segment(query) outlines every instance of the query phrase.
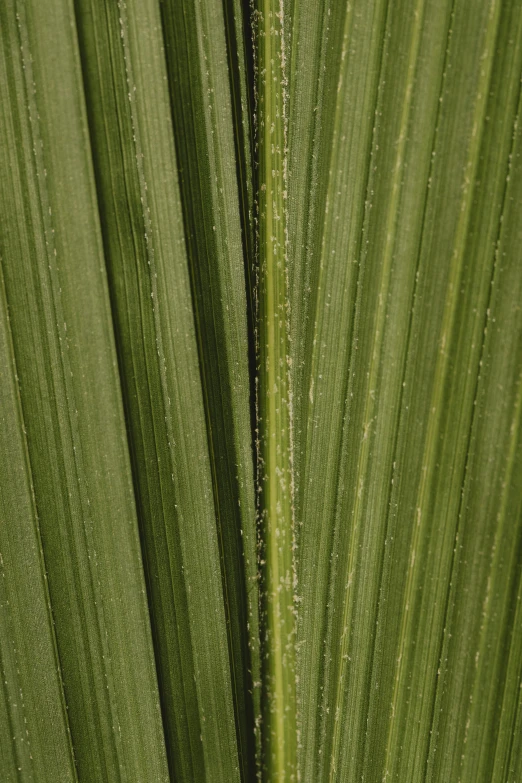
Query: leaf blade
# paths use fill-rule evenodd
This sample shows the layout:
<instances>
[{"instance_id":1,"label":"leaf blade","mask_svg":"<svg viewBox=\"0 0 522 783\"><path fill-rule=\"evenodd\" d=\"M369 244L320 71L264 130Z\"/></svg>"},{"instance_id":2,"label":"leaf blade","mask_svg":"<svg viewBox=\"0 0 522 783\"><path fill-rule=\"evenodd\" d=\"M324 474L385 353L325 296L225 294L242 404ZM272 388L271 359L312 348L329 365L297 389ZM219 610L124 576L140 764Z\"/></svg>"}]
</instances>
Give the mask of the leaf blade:
<instances>
[{"instance_id":1,"label":"leaf blade","mask_svg":"<svg viewBox=\"0 0 522 783\"><path fill-rule=\"evenodd\" d=\"M103 4L79 1L77 7L99 197L105 218L104 237L134 473L147 575L171 774L190 780L238 780L239 763L212 474L185 240L163 46L160 10L158 2ZM112 70L113 82L107 86L104 75Z\"/></svg>"},{"instance_id":2,"label":"leaf blade","mask_svg":"<svg viewBox=\"0 0 522 783\"><path fill-rule=\"evenodd\" d=\"M8 80L2 83L3 105L14 123L17 144L0 146L4 169L11 175L2 182L2 260L32 473L73 744L79 775L94 780L167 780L167 770L131 481L111 327L72 7L68 2L54 1L46 4L10 2L2 5L2 36L11 70ZM133 647L133 666L128 666L128 647Z\"/></svg>"},{"instance_id":3,"label":"leaf blade","mask_svg":"<svg viewBox=\"0 0 522 783\"><path fill-rule=\"evenodd\" d=\"M180 185L202 379L222 567L237 730L243 778L247 781L255 776L254 726L259 726L259 650L257 568L249 364L246 284L252 253L251 177L245 178L251 166L244 138L248 131L245 90L244 53L241 49L231 51L232 40L240 41L242 15L214 0L187 4L169 0L161 5L174 133L180 173Z\"/></svg>"},{"instance_id":4,"label":"leaf blade","mask_svg":"<svg viewBox=\"0 0 522 783\"><path fill-rule=\"evenodd\" d=\"M292 391L289 333L287 200L287 49L289 38L285 27L287 8L283 2L268 0L256 4L252 14L255 45L256 151L257 176L259 185L256 217L257 271L257 370L256 409L259 509L262 544L261 548L263 693L263 776L268 780L291 781L297 778L296 686L295 651L296 580L294 512L294 478L292 456Z\"/></svg>"},{"instance_id":5,"label":"leaf blade","mask_svg":"<svg viewBox=\"0 0 522 783\"><path fill-rule=\"evenodd\" d=\"M0 596L0 665L2 676L2 705L0 709L0 731L4 739L1 744L0 769L5 781L56 781L73 783L77 780L54 633L26 443L3 282L0 278L0 362L3 369L0 388L0 407L2 414L0 432L0 474L2 478L2 491L0 495Z\"/></svg>"}]
</instances>

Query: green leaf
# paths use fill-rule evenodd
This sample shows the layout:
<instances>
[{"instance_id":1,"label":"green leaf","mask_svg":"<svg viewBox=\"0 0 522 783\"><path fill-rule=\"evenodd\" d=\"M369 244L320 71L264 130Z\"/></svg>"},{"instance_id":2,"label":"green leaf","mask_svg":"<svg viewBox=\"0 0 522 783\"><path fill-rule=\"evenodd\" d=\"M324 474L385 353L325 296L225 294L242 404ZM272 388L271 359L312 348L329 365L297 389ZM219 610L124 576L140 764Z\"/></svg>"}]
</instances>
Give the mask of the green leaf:
<instances>
[{"instance_id":1,"label":"green leaf","mask_svg":"<svg viewBox=\"0 0 522 783\"><path fill-rule=\"evenodd\" d=\"M10 0L0 6L2 52L1 93L2 140L0 148L1 257L28 450L73 745L79 780L164 781L168 778L133 495L109 309L73 13L69 1L21 2ZM64 731L63 722L56 725L56 742ZM67 774L67 767L58 768L55 779ZM54 665L48 676L56 677Z\"/></svg>"},{"instance_id":2,"label":"green leaf","mask_svg":"<svg viewBox=\"0 0 522 783\"><path fill-rule=\"evenodd\" d=\"M521 319L522 282L518 249L521 229L516 203L520 203L521 108L520 75L522 67L522 20L515 6L500 17L489 91L488 120L483 130L477 178L465 256L469 268L463 284L470 289L480 263L486 267L491 284L483 295L481 313L484 319L478 322L471 342L480 345L479 367L474 376L476 385L453 558L428 761L429 780L462 778L466 780L506 780L517 699L520 695L521 674L521 642L516 615L521 586L520 569L522 496L521 491L521 394L522 340ZM453 393L459 400L463 393L457 388ZM469 337L462 335L461 342L465 345ZM468 744L473 751L463 752Z\"/></svg>"},{"instance_id":3,"label":"green leaf","mask_svg":"<svg viewBox=\"0 0 522 783\"><path fill-rule=\"evenodd\" d=\"M190 194L194 210L201 206L198 198L211 198L210 215L231 200L231 207L211 226L207 208L198 226L199 242L214 241L220 254L213 267L202 271L217 287L214 295L193 313L187 254L194 253L191 224L185 241L158 3L102 3L78 0L77 13L102 222L133 465L169 763L172 776L186 780L235 781L253 762L253 717L248 705L248 672L247 587L256 595L252 578L255 565L252 463L250 447L245 299L241 241L232 137L224 136L225 150L209 147L211 128L195 152L194 166L209 166L205 156L213 156L221 189L212 181L212 192ZM211 382L199 363L196 332L206 342L204 355L214 374ZM193 101L203 96L196 67ZM241 526L247 551L245 568L242 562ZM255 597L251 603L252 631L256 629ZM200 320L210 317L213 331ZM205 418L204 400L209 406L209 422ZM225 419L234 422L234 429L224 426ZM220 57L226 57L223 38Z\"/></svg>"},{"instance_id":4,"label":"green leaf","mask_svg":"<svg viewBox=\"0 0 522 783\"><path fill-rule=\"evenodd\" d=\"M173 123L180 177L180 184L207 421L207 429L221 554L235 712L242 774L244 781L255 778L254 726L259 724L260 700L260 672L255 508L249 370L245 268L249 268L251 249L251 175L246 179L246 167L250 164L244 144L248 117L239 104L245 76L242 49L230 50L232 35L237 40L241 18L226 20L222 0L205 0L187 4L179 0L165 0L162 6Z\"/></svg>"},{"instance_id":5,"label":"green leaf","mask_svg":"<svg viewBox=\"0 0 522 783\"><path fill-rule=\"evenodd\" d=\"M473 673L462 647L475 653L476 637L466 635L463 615L450 631L455 612L462 612L479 627L490 565L491 531L497 531L500 562L512 562L493 583L499 607L507 607L520 577L510 553L520 535L519 494L514 489L511 524L483 511L483 526L469 533L463 561L475 551L474 590L463 590L458 556L465 501L482 508L477 486L492 494L497 475L492 460L492 432L482 443L483 464L472 489L466 487L477 406L477 384L496 382L498 372L483 361L482 334L491 316L490 292L520 83L520 21L515 4L480 3L470 18L464 3L392 3L357 4L328 8L327 3L294 16L292 74L298 86L291 104L289 202L297 204L290 226L294 288L304 294L293 322L293 355L301 398L296 404L296 463L299 468L299 582L301 597L298 670L302 716L301 774L305 780L384 779L489 780L495 751L495 702L481 681L482 707L471 712L466 730L467 697L454 698ZM482 631L486 671L495 671L497 687L518 688L517 674L504 680L507 661L518 654L513 612L504 609ZM496 424L505 428L499 452L509 461L511 428L519 434L519 424L507 395L514 394L521 321L509 316L502 334L510 347L503 407L491 399ZM450 666L446 658L461 633L463 641ZM303 107L317 114L313 124L302 120ZM499 635L504 644L494 656L489 650ZM455 685L445 692L448 671L455 672ZM303 205L306 188L311 192L309 210ZM307 70L304 52L315 55ZM330 155L328 170L324 162L325 145Z\"/></svg>"},{"instance_id":6,"label":"green leaf","mask_svg":"<svg viewBox=\"0 0 522 783\"><path fill-rule=\"evenodd\" d=\"M343 476L341 444L353 343L356 338L356 305L367 182L379 73L385 9L383 3L370 3L360 6L307 7L294 17L291 76L297 86L290 107L289 205L293 219L289 222L292 286L292 362L297 390L295 411L298 529L298 587L300 596L298 634L298 670L301 741L300 769L304 780L329 774L328 767L335 752L326 749L333 741L338 746L344 695L328 693L343 681L343 672L329 674L329 668L349 659L345 648L339 658L340 638L325 643L329 619L345 625L342 606L332 607L346 595L345 585L334 584L337 559L345 570L349 563L348 545L335 543L339 485ZM340 533L346 536L347 524L343 521ZM349 487L354 487L354 476L349 477ZM307 124L302 115L315 118Z\"/></svg>"},{"instance_id":7,"label":"green leaf","mask_svg":"<svg viewBox=\"0 0 522 783\"><path fill-rule=\"evenodd\" d=\"M0 285L0 417L0 671L0 774L10 780L168 781L348 783L355 781L519 783L522 775L522 202L522 17L520 0L144 0L9 0L0 7L0 263L6 291Z\"/></svg>"},{"instance_id":8,"label":"green leaf","mask_svg":"<svg viewBox=\"0 0 522 783\"><path fill-rule=\"evenodd\" d=\"M295 644L296 584L294 512L294 483L292 457L292 393L290 372L287 222L287 112L288 108L285 16L283 5L277 0L264 0L258 3L254 12L256 101L256 155L258 194L256 235L258 274L257 348L258 352L257 383L258 489L260 498L262 606L263 704L263 780L291 781L297 779L297 762Z\"/></svg>"},{"instance_id":9,"label":"green leaf","mask_svg":"<svg viewBox=\"0 0 522 783\"><path fill-rule=\"evenodd\" d=\"M225 27L234 131L240 209L243 243L244 262L246 274L246 290L248 305L250 332L251 355L254 359L253 336L256 329L255 320L255 284L256 280L255 259L254 214L254 193L255 189L253 112L254 108L253 45L252 21L249 5L243 0L222 0Z\"/></svg>"},{"instance_id":10,"label":"green leaf","mask_svg":"<svg viewBox=\"0 0 522 783\"><path fill-rule=\"evenodd\" d=\"M31 781L75 783L76 776L53 627L28 455L3 283L0 269L0 363L2 370L0 389L0 474L2 478L2 491L0 495L0 652L0 674L3 686L0 702L0 768L3 781ZM5 63L2 58L0 67L3 81Z\"/></svg>"}]
</instances>

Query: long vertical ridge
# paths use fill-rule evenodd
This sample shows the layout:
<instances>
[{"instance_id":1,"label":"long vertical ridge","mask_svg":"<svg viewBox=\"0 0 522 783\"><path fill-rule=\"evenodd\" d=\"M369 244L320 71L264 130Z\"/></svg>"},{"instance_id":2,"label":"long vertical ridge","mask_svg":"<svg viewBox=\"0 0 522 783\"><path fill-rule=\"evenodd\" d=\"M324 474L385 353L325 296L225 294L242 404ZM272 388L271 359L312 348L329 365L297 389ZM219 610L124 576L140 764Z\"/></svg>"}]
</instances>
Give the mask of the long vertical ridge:
<instances>
[{"instance_id":1,"label":"long vertical ridge","mask_svg":"<svg viewBox=\"0 0 522 783\"><path fill-rule=\"evenodd\" d=\"M292 394L290 373L287 223L287 116L288 112L285 13L283 0L260 0L255 7L254 27L256 46L255 78L256 90L256 151L258 190L257 252L259 271L258 296L258 324L259 336L257 409L260 509L260 523L263 537L262 560L262 645L264 669L263 686L265 704L263 714L263 775L266 780L297 781L297 733L295 659L296 587L292 449Z\"/></svg>"}]
</instances>

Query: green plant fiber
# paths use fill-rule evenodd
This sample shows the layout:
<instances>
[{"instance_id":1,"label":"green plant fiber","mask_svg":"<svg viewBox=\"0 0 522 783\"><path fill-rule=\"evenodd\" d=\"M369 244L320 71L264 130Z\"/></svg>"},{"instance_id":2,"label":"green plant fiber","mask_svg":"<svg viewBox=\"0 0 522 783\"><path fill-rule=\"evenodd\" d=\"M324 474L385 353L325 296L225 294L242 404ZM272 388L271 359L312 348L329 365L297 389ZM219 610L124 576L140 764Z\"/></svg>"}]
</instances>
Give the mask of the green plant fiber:
<instances>
[{"instance_id":1,"label":"green plant fiber","mask_svg":"<svg viewBox=\"0 0 522 783\"><path fill-rule=\"evenodd\" d=\"M522 0L4 0L0 4L0 782L20 783L522 783Z\"/></svg>"}]
</instances>

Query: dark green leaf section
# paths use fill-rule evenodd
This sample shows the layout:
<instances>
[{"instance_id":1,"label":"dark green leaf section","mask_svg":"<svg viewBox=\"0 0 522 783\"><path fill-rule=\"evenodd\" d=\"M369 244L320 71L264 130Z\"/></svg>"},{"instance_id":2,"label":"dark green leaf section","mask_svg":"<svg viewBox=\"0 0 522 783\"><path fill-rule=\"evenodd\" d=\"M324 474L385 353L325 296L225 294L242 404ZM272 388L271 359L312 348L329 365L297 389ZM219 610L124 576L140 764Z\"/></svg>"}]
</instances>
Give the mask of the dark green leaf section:
<instances>
[{"instance_id":1,"label":"dark green leaf section","mask_svg":"<svg viewBox=\"0 0 522 783\"><path fill-rule=\"evenodd\" d=\"M1 100L3 141L0 145L1 256L28 449L71 732L79 779L96 782L167 781L168 776L131 478L106 285L72 6L65 0L51 0L47 3L6 1L0 7L2 54ZM64 731L63 720L55 728L57 740ZM59 767L54 780L62 777L68 767ZM55 664L48 676L56 677Z\"/></svg>"},{"instance_id":2,"label":"dark green leaf section","mask_svg":"<svg viewBox=\"0 0 522 783\"><path fill-rule=\"evenodd\" d=\"M232 28L221 0L197 0L189 4L180 0L164 0L162 8L172 112L193 297L218 529L220 542L233 690L242 776L247 781L255 776L254 720L258 724L260 697L258 606L252 440L245 272L251 265L251 163L244 142L249 130L247 108L239 103L245 100L244 52L235 50L236 60L230 62L232 34L237 41L242 29Z\"/></svg>"},{"instance_id":3,"label":"dark green leaf section","mask_svg":"<svg viewBox=\"0 0 522 783\"><path fill-rule=\"evenodd\" d=\"M522 774L522 699L520 695L522 688L522 646L519 630L522 626L522 580L519 579L518 591L515 598L516 604L506 678L506 685L504 689L502 706L493 771L493 781L501 780L507 783L516 783Z\"/></svg>"},{"instance_id":4,"label":"dark green leaf section","mask_svg":"<svg viewBox=\"0 0 522 783\"><path fill-rule=\"evenodd\" d=\"M2 688L0 699L0 774L4 783L76 783L76 776L51 614L49 599L21 409L3 281L0 270L0 460L2 487L0 494L0 673ZM5 76L4 49L1 53L0 78L3 84Z\"/></svg>"},{"instance_id":5,"label":"dark green leaf section","mask_svg":"<svg viewBox=\"0 0 522 783\"><path fill-rule=\"evenodd\" d=\"M254 110L253 41L250 7L247 0L223 0L223 4L230 86L234 127L234 137L236 152L236 166L237 170L247 292L247 299L252 348L253 354L253 332L255 328L255 301L254 198L256 184L254 180L254 149L253 114Z\"/></svg>"},{"instance_id":6,"label":"dark green leaf section","mask_svg":"<svg viewBox=\"0 0 522 783\"><path fill-rule=\"evenodd\" d=\"M230 402L232 391L241 402L237 410L221 409L214 411L237 422L237 429L229 427L219 455L226 457L228 471L215 464L214 442L222 433L206 427L204 401L211 391L201 383L164 55L159 4L155 1L124 3L77 1L76 5L102 223L132 457L169 763L173 778L185 781L235 781L240 777L233 695L247 697L245 658L238 657L239 682L234 655L229 657L226 616L238 611L237 601L245 601L246 590L237 510L239 498L247 515L252 482L248 486L249 438L243 439L245 415L248 423L248 382L241 369L248 359L238 351L246 340L243 271L240 263L241 249L235 170L232 162L237 224L236 235L226 233L229 223L215 222L216 238L224 256L229 240L231 264L215 270L215 284L223 274L231 294L221 292L223 308L231 307L225 332L214 332L220 348L229 349L228 338L237 340L238 355L224 354L226 374L211 383ZM226 563L229 567L232 547L235 569L226 575L236 580L235 606L223 590L220 560L225 532L228 536ZM216 525L212 470L218 470L229 505ZM247 610L244 602L231 630L232 642L245 652ZM233 138L227 139L226 161L234 156ZM251 729L242 716L241 741ZM224 195L216 185L215 197L225 209ZM206 222L200 227L214 235L214 228Z\"/></svg>"}]
</instances>

